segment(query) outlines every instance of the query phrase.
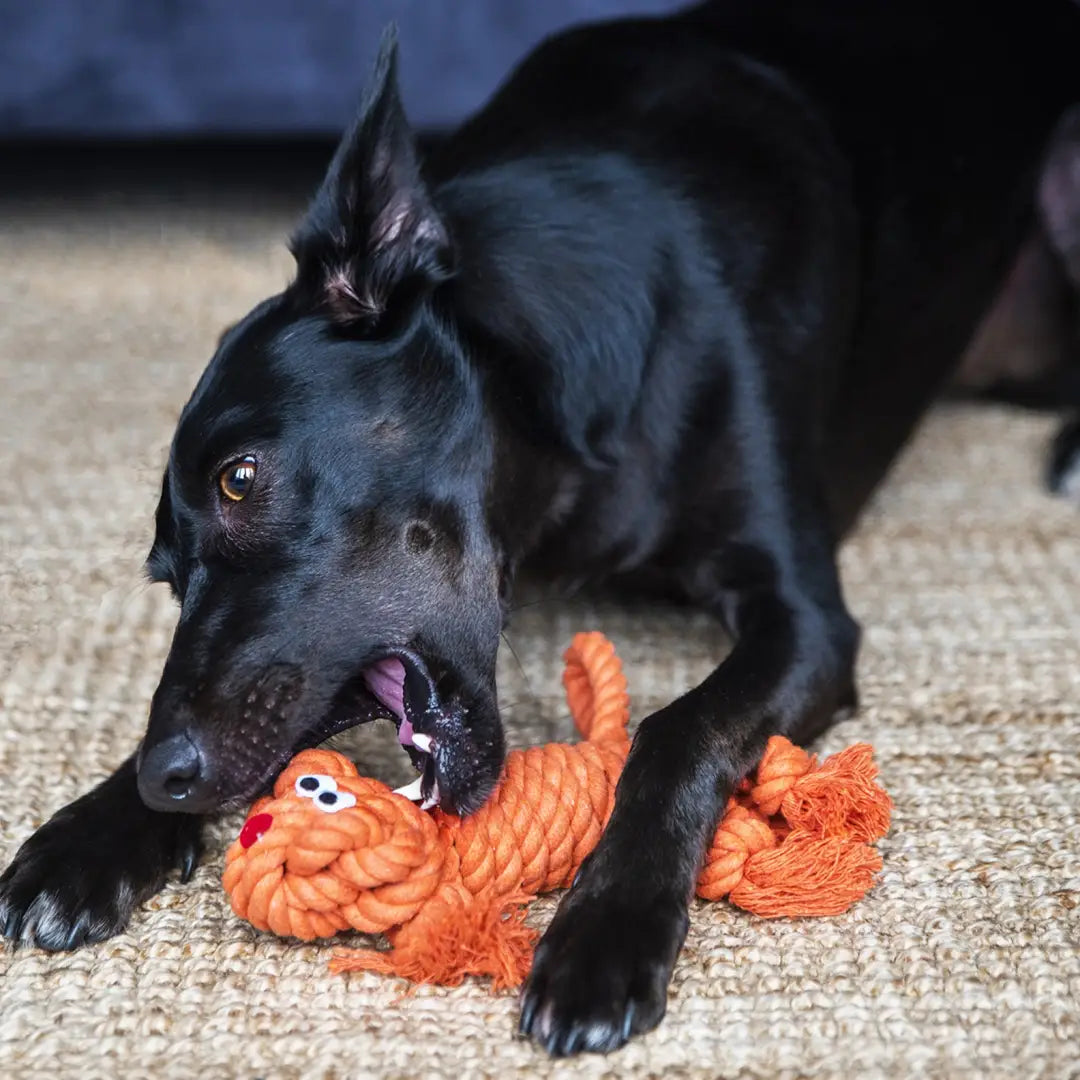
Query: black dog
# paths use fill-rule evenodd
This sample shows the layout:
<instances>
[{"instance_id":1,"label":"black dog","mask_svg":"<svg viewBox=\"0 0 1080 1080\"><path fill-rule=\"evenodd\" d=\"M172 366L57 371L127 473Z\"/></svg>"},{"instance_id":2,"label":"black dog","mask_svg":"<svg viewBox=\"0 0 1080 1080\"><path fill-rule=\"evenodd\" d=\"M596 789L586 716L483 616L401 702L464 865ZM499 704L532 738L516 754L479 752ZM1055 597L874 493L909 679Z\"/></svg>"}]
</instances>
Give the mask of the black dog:
<instances>
[{"instance_id":1,"label":"black dog","mask_svg":"<svg viewBox=\"0 0 1080 1080\"><path fill-rule=\"evenodd\" d=\"M141 748L116 774L30 837L0 882L0 911L6 937L60 950L113 935L175 865L186 878L198 858L200 815L247 803L296 750L373 716L391 716L421 775L421 794L465 813L481 805L505 754L494 685L495 656L514 578L524 568L547 578L655 589L715 614L732 630L734 649L703 684L641 724L608 829L543 938L522 1001L521 1027L554 1053L610 1049L660 1021L703 845L728 794L776 731L809 743L854 696L853 671L859 633L840 592L834 547L928 402L943 385L1025 241L1046 253L1058 286L1080 279L1080 141L1058 120L1080 96L1080 13L1066 0L1030 0L1015 26L988 5L839 0L730 0L668 20L636 20L577 30L548 41L524 62L488 107L421 163L396 94L393 41L385 39L368 97L295 239L296 280L229 330L182 416L165 475L149 568L180 600L181 615ZM1057 450L1066 469L1076 446Z\"/></svg>"}]
</instances>

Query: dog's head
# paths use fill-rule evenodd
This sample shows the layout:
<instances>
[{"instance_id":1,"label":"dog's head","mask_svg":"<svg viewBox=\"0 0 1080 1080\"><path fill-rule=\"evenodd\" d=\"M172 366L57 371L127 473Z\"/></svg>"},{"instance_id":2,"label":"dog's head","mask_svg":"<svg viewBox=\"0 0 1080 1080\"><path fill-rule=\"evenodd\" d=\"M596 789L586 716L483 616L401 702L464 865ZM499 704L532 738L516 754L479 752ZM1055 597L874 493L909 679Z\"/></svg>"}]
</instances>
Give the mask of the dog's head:
<instances>
[{"instance_id":1,"label":"dog's head","mask_svg":"<svg viewBox=\"0 0 1080 1080\"><path fill-rule=\"evenodd\" d=\"M139 758L139 787L144 801L154 808L207 812L251 798L297 752L348 726L382 715L398 722L400 739L421 771L423 794L459 812L478 807L496 780L505 753L493 682L506 566L487 519L494 449L480 384L434 294L452 272L451 241L424 184L396 88L394 42L386 35L368 94L292 244L298 270L294 282L227 331L179 421L164 479L148 567L153 578L170 584L182 608Z\"/></svg>"}]
</instances>

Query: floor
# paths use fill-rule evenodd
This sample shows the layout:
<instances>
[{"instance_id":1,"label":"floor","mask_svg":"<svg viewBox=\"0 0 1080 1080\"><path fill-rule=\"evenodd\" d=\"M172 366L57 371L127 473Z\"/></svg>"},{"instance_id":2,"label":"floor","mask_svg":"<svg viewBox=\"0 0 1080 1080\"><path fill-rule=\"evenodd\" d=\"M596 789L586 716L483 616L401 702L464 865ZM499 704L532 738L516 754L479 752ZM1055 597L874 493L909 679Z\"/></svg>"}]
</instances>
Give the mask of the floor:
<instances>
[{"instance_id":1,"label":"floor","mask_svg":"<svg viewBox=\"0 0 1080 1080\"><path fill-rule=\"evenodd\" d=\"M274 1077L649 1076L714 1078L1059 1077L1076 1074L1080 1026L1080 521L1075 510L1042 494L1038 478L1050 421L1013 412L950 406L932 414L842 555L849 602L866 627L860 712L828 733L822 751L871 740L896 807L879 886L846 915L832 919L764 922L723 904L697 903L662 1028L611 1058L587 1057L555 1066L514 1035L515 999L476 984L403 996L401 984L378 976L331 976L325 947L268 939L233 918L219 884L223 850L239 819L221 824L191 885L170 884L116 940L68 956L0 949L0 1073L6 1077ZM56 809L108 773L137 743L175 614L164 589L139 577L171 426L223 326L289 278L283 241L322 152L303 147L277 165L264 147L246 165L180 149L133 174L130 156L105 165L88 153L42 155L0 195L0 864ZM559 691L559 653L576 628L600 627L623 652L638 718L705 674L723 644L714 629L685 613L544 604L519 612L501 663L501 692L517 746L564 736L568 724ZM369 771L396 780L403 767L387 728L345 740ZM541 923L553 909L548 900L534 910Z\"/></svg>"}]
</instances>

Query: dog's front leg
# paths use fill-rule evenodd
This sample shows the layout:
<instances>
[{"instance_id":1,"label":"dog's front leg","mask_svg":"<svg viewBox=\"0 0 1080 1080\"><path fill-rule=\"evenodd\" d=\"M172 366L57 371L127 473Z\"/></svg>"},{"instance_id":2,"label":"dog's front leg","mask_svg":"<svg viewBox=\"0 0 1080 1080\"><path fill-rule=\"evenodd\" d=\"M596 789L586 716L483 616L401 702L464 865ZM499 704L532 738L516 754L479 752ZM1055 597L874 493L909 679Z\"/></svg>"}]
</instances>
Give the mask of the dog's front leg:
<instances>
[{"instance_id":1,"label":"dog's front leg","mask_svg":"<svg viewBox=\"0 0 1080 1080\"><path fill-rule=\"evenodd\" d=\"M853 700L852 673L859 632L838 597L835 606L769 591L749 593L737 599L736 643L728 658L702 685L642 722L617 789L614 812L600 844L582 868L537 949L533 968L522 995L521 1031L539 1040L552 1055L618 1048L631 1034L652 1029L664 1015L668 982L688 927L688 908L707 843L734 785L755 766L769 736L779 732L804 741L825 727L837 708Z\"/></svg>"},{"instance_id":2,"label":"dog's front leg","mask_svg":"<svg viewBox=\"0 0 1080 1080\"><path fill-rule=\"evenodd\" d=\"M180 867L182 880L189 878L198 860L202 819L193 815L152 811L143 804L137 789L136 756L131 757L107 780L58 812L25 841L0 879L0 933L8 939L60 951L107 938L123 930L135 905L159 890L170 870Z\"/></svg>"}]
</instances>

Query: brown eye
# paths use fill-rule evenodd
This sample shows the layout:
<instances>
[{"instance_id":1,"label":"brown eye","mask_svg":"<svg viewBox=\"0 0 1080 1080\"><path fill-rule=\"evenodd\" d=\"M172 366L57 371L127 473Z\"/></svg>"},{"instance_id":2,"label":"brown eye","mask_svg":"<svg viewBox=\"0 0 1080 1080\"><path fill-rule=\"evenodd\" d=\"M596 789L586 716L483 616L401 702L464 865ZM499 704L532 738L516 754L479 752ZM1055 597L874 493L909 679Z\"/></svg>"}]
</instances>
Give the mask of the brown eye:
<instances>
[{"instance_id":1,"label":"brown eye","mask_svg":"<svg viewBox=\"0 0 1080 1080\"><path fill-rule=\"evenodd\" d=\"M254 482L256 474L256 465L253 457L247 456L228 465L221 473L219 477L219 487L223 495L231 501L237 502L243 500L249 492Z\"/></svg>"}]
</instances>

